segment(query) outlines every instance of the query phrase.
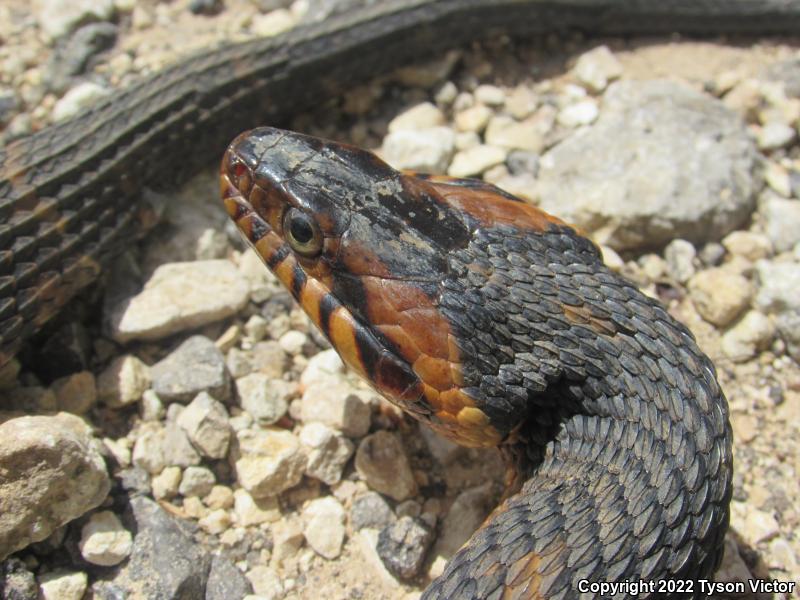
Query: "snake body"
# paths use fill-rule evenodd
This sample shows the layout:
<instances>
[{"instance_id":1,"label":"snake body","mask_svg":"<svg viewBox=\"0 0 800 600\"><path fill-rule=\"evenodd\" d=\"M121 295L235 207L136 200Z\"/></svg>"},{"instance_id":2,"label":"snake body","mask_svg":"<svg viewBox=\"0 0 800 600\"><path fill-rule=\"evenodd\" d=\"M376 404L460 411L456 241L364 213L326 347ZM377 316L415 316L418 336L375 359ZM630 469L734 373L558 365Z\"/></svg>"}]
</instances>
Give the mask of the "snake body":
<instances>
[{"instance_id":1,"label":"snake body","mask_svg":"<svg viewBox=\"0 0 800 600\"><path fill-rule=\"evenodd\" d=\"M720 562L731 494L732 458L728 409L710 361L700 352L690 332L632 284L605 267L595 246L566 224L486 183L398 173L366 151L270 127L243 134L231 145L223 161L221 189L226 208L241 232L351 367L398 407L461 445L501 448L509 466L508 496L423 595L427 598L573 598L589 583L676 580L682 588L654 588L647 597L700 597L697 581L711 576Z\"/></svg>"},{"instance_id":2,"label":"snake body","mask_svg":"<svg viewBox=\"0 0 800 600\"><path fill-rule=\"evenodd\" d=\"M777 34L800 31L800 5L782 0L479 0L389 0L275 37L224 46L196 55L111 96L72 120L52 126L0 149L0 366L9 360L21 345L97 275L126 241L142 217L138 200L143 189L173 184L220 155L233 135L259 122L278 124L289 116L355 84L414 59L473 40L505 34L520 36L576 29L594 34L729 33Z\"/></svg>"}]
</instances>

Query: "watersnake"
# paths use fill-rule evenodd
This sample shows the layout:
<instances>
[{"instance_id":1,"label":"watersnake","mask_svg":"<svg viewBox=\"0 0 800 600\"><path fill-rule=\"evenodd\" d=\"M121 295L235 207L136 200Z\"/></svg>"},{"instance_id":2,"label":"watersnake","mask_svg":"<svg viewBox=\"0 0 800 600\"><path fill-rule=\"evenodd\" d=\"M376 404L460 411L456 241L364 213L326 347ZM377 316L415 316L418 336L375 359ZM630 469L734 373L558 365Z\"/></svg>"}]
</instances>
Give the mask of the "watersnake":
<instances>
[{"instance_id":1,"label":"watersnake","mask_svg":"<svg viewBox=\"0 0 800 600\"><path fill-rule=\"evenodd\" d=\"M509 468L507 497L425 592L423 598L574 598L601 582L654 582L645 597L699 597L699 579L709 579L720 562L731 494L732 454L727 404L717 382L713 365L699 350L691 333L659 304L605 266L596 247L567 224L484 182L402 174L364 150L274 128L257 128L238 137L229 148L222 163L221 188L226 209L246 239L350 366L390 401L446 437L470 447L500 446ZM636 592L614 597L638 597Z\"/></svg>"},{"instance_id":2,"label":"watersnake","mask_svg":"<svg viewBox=\"0 0 800 600\"><path fill-rule=\"evenodd\" d=\"M141 190L179 183L186 175L219 159L229 141L238 133L259 124L279 125L293 114L400 65L473 40L577 31L593 35L702 34L744 33L775 34L800 32L800 4L783 0L471 0L386 0L379 2L349 0L351 5L365 4L336 17L271 38L226 45L201 52L108 97L70 121L58 123L0 149L0 367L80 290L97 278L114 254L125 247L141 216Z\"/></svg>"}]
</instances>

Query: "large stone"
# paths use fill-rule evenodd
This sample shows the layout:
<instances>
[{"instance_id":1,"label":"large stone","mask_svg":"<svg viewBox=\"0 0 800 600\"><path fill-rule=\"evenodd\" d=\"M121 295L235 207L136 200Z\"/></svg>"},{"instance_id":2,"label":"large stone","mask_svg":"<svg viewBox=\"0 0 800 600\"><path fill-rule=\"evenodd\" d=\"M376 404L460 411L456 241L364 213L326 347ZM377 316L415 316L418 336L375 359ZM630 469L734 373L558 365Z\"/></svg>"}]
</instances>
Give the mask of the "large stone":
<instances>
[{"instance_id":1,"label":"large stone","mask_svg":"<svg viewBox=\"0 0 800 600\"><path fill-rule=\"evenodd\" d=\"M594 234L597 240L617 250L661 246L676 236L695 243L719 239L744 221L753 210L755 182L752 174L758 158L755 146L740 118L715 99L671 81L622 81L611 85L605 95L602 114L592 126L578 131L542 157L539 187L542 208Z\"/></svg>"},{"instance_id":2,"label":"large stone","mask_svg":"<svg viewBox=\"0 0 800 600\"><path fill-rule=\"evenodd\" d=\"M346 382L342 381L338 383L315 383L307 387L302 397L301 404L301 415L304 422L320 422L350 437L360 437L366 434L369 430L371 418L371 409L368 403L363 398L361 393Z\"/></svg>"},{"instance_id":3,"label":"large stone","mask_svg":"<svg viewBox=\"0 0 800 600\"><path fill-rule=\"evenodd\" d=\"M31 543L43 540L59 527L82 515L102 502L110 490L110 482L104 461L95 444L88 426L79 418L65 412L54 416L36 416L11 419L0 425L0 560Z\"/></svg>"},{"instance_id":4,"label":"large stone","mask_svg":"<svg viewBox=\"0 0 800 600\"><path fill-rule=\"evenodd\" d=\"M113 566L118 564L128 557L132 548L132 535L122 524L117 516L109 511L102 511L92 515L81 531L80 549L82 557L89 563L102 566Z\"/></svg>"},{"instance_id":5,"label":"large stone","mask_svg":"<svg viewBox=\"0 0 800 600\"><path fill-rule=\"evenodd\" d=\"M364 438L359 446L356 454L355 465L359 474L366 482L369 487L398 501L404 500L416 494L417 488L405 451L399 439L393 433L386 431L379 431Z\"/></svg>"},{"instance_id":6,"label":"large stone","mask_svg":"<svg viewBox=\"0 0 800 600\"><path fill-rule=\"evenodd\" d=\"M299 435L300 441L307 450L308 462L306 469L306 475L320 480L329 485L334 485L340 481L343 469L355 449L351 441L323 424L314 422L304 426Z\"/></svg>"},{"instance_id":7,"label":"large stone","mask_svg":"<svg viewBox=\"0 0 800 600\"><path fill-rule=\"evenodd\" d=\"M769 196L760 203L759 210L763 218L765 231L774 248L778 253L790 250L800 241L800 200L788 200L773 196Z\"/></svg>"},{"instance_id":8,"label":"large stone","mask_svg":"<svg viewBox=\"0 0 800 600\"><path fill-rule=\"evenodd\" d=\"M201 392L179 415L176 422L186 433L193 446L205 457L218 459L223 458L227 455L231 433L231 429L228 414L223 404L217 401L205 392Z\"/></svg>"},{"instance_id":9,"label":"large stone","mask_svg":"<svg viewBox=\"0 0 800 600\"><path fill-rule=\"evenodd\" d=\"M248 302L250 289L248 281L234 265L225 259L165 264L157 268L140 293L128 301L126 305L117 307L111 317L112 335L115 340L122 343L134 340L156 340L226 318L237 313Z\"/></svg>"},{"instance_id":10,"label":"large stone","mask_svg":"<svg viewBox=\"0 0 800 600\"><path fill-rule=\"evenodd\" d=\"M289 432L275 428L254 430L244 430L237 433L237 443L231 454L240 485L256 498L276 495L300 482L306 466L307 459L301 448L298 440Z\"/></svg>"},{"instance_id":11,"label":"large stone","mask_svg":"<svg viewBox=\"0 0 800 600\"><path fill-rule=\"evenodd\" d=\"M690 295L700 315L707 321L716 325L723 327L729 324L746 309L752 297L752 287L746 278L736 273L723 268L714 268L699 272L689 281L689 289Z\"/></svg>"},{"instance_id":12,"label":"large stone","mask_svg":"<svg viewBox=\"0 0 800 600\"><path fill-rule=\"evenodd\" d=\"M340 555L345 535L345 511L339 502L331 496L312 500L303 511L303 517L305 522L304 535L310 547L318 554L328 559L334 559Z\"/></svg>"}]
</instances>

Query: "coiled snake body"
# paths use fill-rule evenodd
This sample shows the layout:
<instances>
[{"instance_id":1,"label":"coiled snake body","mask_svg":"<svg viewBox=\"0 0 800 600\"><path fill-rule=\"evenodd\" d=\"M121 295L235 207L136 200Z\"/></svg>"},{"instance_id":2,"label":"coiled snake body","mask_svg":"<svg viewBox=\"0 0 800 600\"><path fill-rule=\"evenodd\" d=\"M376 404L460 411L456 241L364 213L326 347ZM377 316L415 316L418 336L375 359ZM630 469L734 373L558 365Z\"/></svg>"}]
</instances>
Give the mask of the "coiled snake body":
<instances>
[{"instance_id":1,"label":"coiled snake body","mask_svg":"<svg viewBox=\"0 0 800 600\"><path fill-rule=\"evenodd\" d=\"M564 223L482 182L402 175L363 150L267 127L241 135L229 148L222 166L222 192L227 210L251 244L332 343L347 364L402 409L462 445L502 447L511 472L509 496L424 594L426 598L577 598L582 582L680 581L681 597L701 595L695 580L710 577L720 560L731 492L731 435L726 404L710 362L699 350L690 333L661 307L604 266L595 246ZM670 597L675 589L657 588L651 597Z\"/></svg>"},{"instance_id":2,"label":"coiled snake body","mask_svg":"<svg viewBox=\"0 0 800 600\"><path fill-rule=\"evenodd\" d=\"M705 577L718 564L730 492L731 456L726 407L708 360L699 352L690 334L658 305L603 267L594 247L566 225L485 185L402 176L362 152L296 135L260 130L239 140L227 156L224 190L228 209L263 256L350 365L404 409L453 439L471 446L500 445L514 473L508 498L426 592L427 597L458 598L574 597L580 581ZM259 122L274 124L336 92L417 57L471 40L505 33L516 36L576 29L595 34L710 33L795 33L800 30L800 5L780 0L390 0L273 38L225 46L189 58L115 95L81 115L0 149L0 367L105 266L135 227L141 188L171 183L220 154L233 135ZM283 237L284 218L289 231L295 226L293 248Z\"/></svg>"}]
</instances>

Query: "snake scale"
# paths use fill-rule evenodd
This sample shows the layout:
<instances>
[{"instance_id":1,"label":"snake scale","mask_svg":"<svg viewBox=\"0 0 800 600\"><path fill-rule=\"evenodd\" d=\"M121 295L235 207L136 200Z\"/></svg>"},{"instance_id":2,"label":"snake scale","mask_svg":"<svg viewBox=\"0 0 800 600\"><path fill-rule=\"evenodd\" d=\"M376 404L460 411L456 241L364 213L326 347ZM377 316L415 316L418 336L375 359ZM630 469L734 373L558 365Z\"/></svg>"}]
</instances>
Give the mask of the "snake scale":
<instances>
[{"instance_id":1,"label":"snake scale","mask_svg":"<svg viewBox=\"0 0 800 600\"><path fill-rule=\"evenodd\" d=\"M580 581L689 580L709 576L719 563L731 489L731 452L727 408L708 359L700 353L690 333L658 305L604 267L594 246L566 225L486 184L401 175L363 151L273 129L260 129L238 139L225 156L223 186L227 209L251 242L351 366L406 411L453 439L470 446L500 446L512 473L507 498L425 593L426 598L578 598ZM474 39L578 30L593 34L724 33L780 34L800 31L800 6L780 0L670 0L657 3L640 0L398 0L380 3L272 38L224 46L189 58L122 91L70 121L47 128L0 150L0 366L99 273L136 228L142 188L173 184L220 154L234 134L258 123L280 124L295 112L366 79L412 60ZM652 597L697 597L700 589L672 589Z\"/></svg>"}]
</instances>

